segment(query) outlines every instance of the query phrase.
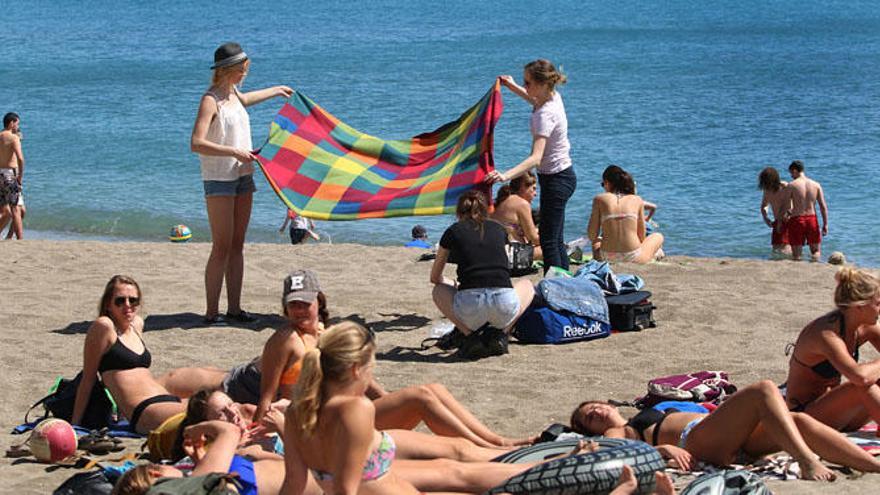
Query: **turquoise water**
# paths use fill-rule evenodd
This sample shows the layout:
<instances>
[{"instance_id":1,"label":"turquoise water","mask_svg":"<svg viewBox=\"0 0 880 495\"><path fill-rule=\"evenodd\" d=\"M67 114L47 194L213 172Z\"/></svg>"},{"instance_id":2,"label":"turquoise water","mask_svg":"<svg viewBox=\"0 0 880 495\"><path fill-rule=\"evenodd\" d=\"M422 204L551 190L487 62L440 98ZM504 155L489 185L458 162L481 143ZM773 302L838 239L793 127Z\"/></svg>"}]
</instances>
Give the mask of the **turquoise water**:
<instances>
[{"instance_id":1,"label":"turquoise water","mask_svg":"<svg viewBox=\"0 0 880 495\"><path fill-rule=\"evenodd\" d=\"M667 237L667 253L703 256L766 257L770 236L759 215L760 194L755 188L757 172L768 164L784 170L793 158L805 161L808 175L824 184L832 219L824 250L840 250L859 263L880 267L880 250L876 249L880 118L880 11L874 2L787 1L771 2L553 2L539 8L535 2L339 2L290 6L250 1L212 10L179 2L2 2L3 61L0 65L0 112L14 110L22 115L27 172L25 187L30 237L163 240L173 223L189 224L198 240L209 239L197 157L189 151L189 135L200 95L208 85L213 49L225 40L239 40L253 59L245 90L283 83L299 89L355 128L384 138L402 138L430 130L462 113L487 90L498 73L520 76L523 63L540 56L561 63L571 82L561 89L568 111L572 152L580 183L568 209L566 236L572 239L584 231L592 196L598 192L599 175L606 165L614 162L634 172L642 196L660 205L656 218ZM413 223L424 223L435 241L450 220L449 216L318 223L332 242L395 243L405 241ZM529 151L528 106L505 92L506 109L496 133L496 162L506 170ZM283 206L260 176L248 239L259 242L286 242L277 231L284 217ZM251 109L254 142L262 142L280 99Z\"/></svg>"}]
</instances>

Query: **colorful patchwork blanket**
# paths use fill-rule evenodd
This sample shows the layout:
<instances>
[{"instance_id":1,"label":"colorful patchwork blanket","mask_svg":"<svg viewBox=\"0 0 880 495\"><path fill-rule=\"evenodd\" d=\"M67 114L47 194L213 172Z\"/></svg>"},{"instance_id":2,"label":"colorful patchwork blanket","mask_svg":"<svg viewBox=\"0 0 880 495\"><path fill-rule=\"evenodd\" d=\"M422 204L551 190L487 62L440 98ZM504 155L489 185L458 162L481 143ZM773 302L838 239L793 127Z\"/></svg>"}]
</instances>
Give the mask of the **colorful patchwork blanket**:
<instances>
[{"instance_id":1,"label":"colorful patchwork blanket","mask_svg":"<svg viewBox=\"0 0 880 495\"><path fill-rule=\"evenodd\" d=\"M493 131L503 109L500 86L497 81L483 98L454 121L446 124L433 131L405 140L383 140L361 132L342 122L301 93L295 92L275 117L266 143L257 153L259 163L269 183L287 207L304 217L328 220L353 220L370 218L454 213L458 196L475 187L483 187L489 199L490 188L482 184L483 177L494 169L493 154Z\"/></svg>"}]
</instances>

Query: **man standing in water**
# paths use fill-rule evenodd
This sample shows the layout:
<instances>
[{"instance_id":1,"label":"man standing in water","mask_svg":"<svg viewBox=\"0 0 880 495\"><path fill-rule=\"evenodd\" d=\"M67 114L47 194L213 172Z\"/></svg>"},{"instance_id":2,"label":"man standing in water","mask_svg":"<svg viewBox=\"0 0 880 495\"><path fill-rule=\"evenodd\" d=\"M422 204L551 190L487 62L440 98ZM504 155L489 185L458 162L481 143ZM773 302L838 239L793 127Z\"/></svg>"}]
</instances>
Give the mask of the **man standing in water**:
<instances>
[{"instance_id":1,"label":"man standing in water","mask_svg":"<svg viewBox=\"0 0 880 495\"><path fill-rule=\"evenodd\" d=\"M787 182L781 181L778 171L773 167L768 166L759 173L758 188L763 191L763 195L760 209L765 224L772 229L771 238L771 245L774 256L789 256L791 251L784 219L791 205L791 201L786 201L786 190ZM769 213L772 213L772 220Z\"/></svg>"},{"instance_id":2,"label":"man standing in water","mask_svg":"<svg viewBox=\"0 0 880 495\"><path fill-rule=\"evenodd\" d=\"M821 238L828 234L828 213L821 184L808 178L804 172L804 165L802 161L796 160L789 165L789 171L793 180L785 188L786 201L790 201L791 205L787 215L787 231L792 251L792 259L800 260L803 243L809 244L812 261L819 261L821 254L820 248ZM820 234L814 205L817 201L822 217L822 228Z\"/></svg>"},{"instance_id":3,"label":"man standing in water","mask_svg":"<svg viewBox=\"0 0 880 495\"><path fill-rule=\"evenodd\" d=\"M12 220L12 230L18 239L22 239L22 224L20 215L15 215L13 209L17 207L20 198L24 166L24 159L21 144L21 140L18 134L20 120L17 114L10 112L3 117L3 129L0 133L0 226L5 226L8 219Z\"/></svg>"}]
</instances>

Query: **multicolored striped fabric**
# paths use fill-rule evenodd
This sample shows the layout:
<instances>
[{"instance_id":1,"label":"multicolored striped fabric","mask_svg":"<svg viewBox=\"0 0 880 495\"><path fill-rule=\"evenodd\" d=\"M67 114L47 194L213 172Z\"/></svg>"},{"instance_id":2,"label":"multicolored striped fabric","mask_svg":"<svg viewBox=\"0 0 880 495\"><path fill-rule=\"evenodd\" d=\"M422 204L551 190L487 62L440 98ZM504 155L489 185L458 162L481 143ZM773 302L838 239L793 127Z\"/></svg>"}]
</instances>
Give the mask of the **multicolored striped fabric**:
<instances>
[{"instance_id":1,"label":"multicolored striped fabric","mask_svg":"<svg viewBox=\"0 0 880 495\"><path fill-rule=\"evenodd\" d=\"M271 186L286 205L300 215L314 219L339 220L453 213L460 194L475 187L483 187L482 180L494 167L492 151L494 127L504 109L497 81L481 100L455 120L433 131L405 140L383 140L360 132L342 122L299 92L295 92L273 120L267 143L258 151L258 161Z\"/></svg>"}]
</instances>

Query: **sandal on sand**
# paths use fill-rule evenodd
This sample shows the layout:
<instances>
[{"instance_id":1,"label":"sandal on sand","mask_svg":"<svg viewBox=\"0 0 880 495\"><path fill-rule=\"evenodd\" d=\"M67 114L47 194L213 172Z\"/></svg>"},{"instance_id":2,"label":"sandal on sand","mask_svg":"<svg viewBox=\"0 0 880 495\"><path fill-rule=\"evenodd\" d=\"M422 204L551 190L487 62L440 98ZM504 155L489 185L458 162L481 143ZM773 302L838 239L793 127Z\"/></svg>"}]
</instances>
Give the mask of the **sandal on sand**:
<instances>
[{"instance_id":1,"label":"sandal on sand","mask_svg":"<svg viewBox=\"0 0 880 495\"><path fill-rule=\"evenodd\" d=\"M78 439L78 448L86 451L91 454L102 455L112 452L117 452L125 449L120 439L108 437L106 433L106 429L94 430Z\"/></svg>"},{"instance_id":2,"label":"sandal on sand","mask_svg":"<svg viewBox=\"0 0 880 495\"><path fill-rule=\"evenodd\" d=\"M243 310L240 310L240 312L236 314L226 313L225 318L228 320L233 320L237 322L244 323L252 323L258 321L258 318L254 316Z\"/></svg>"},{"instance_id":3,"label":"sandal on sand","mask_svg":"<svg viewBox=\"0 0 880 495\"><path fill-rule=\"evenodd\" d=\"M5 456L9 458L18 458L27 456L31 455L31 452L27 445L23 444L10 446L5 452Z\"/></svg>"}]
</instances>

